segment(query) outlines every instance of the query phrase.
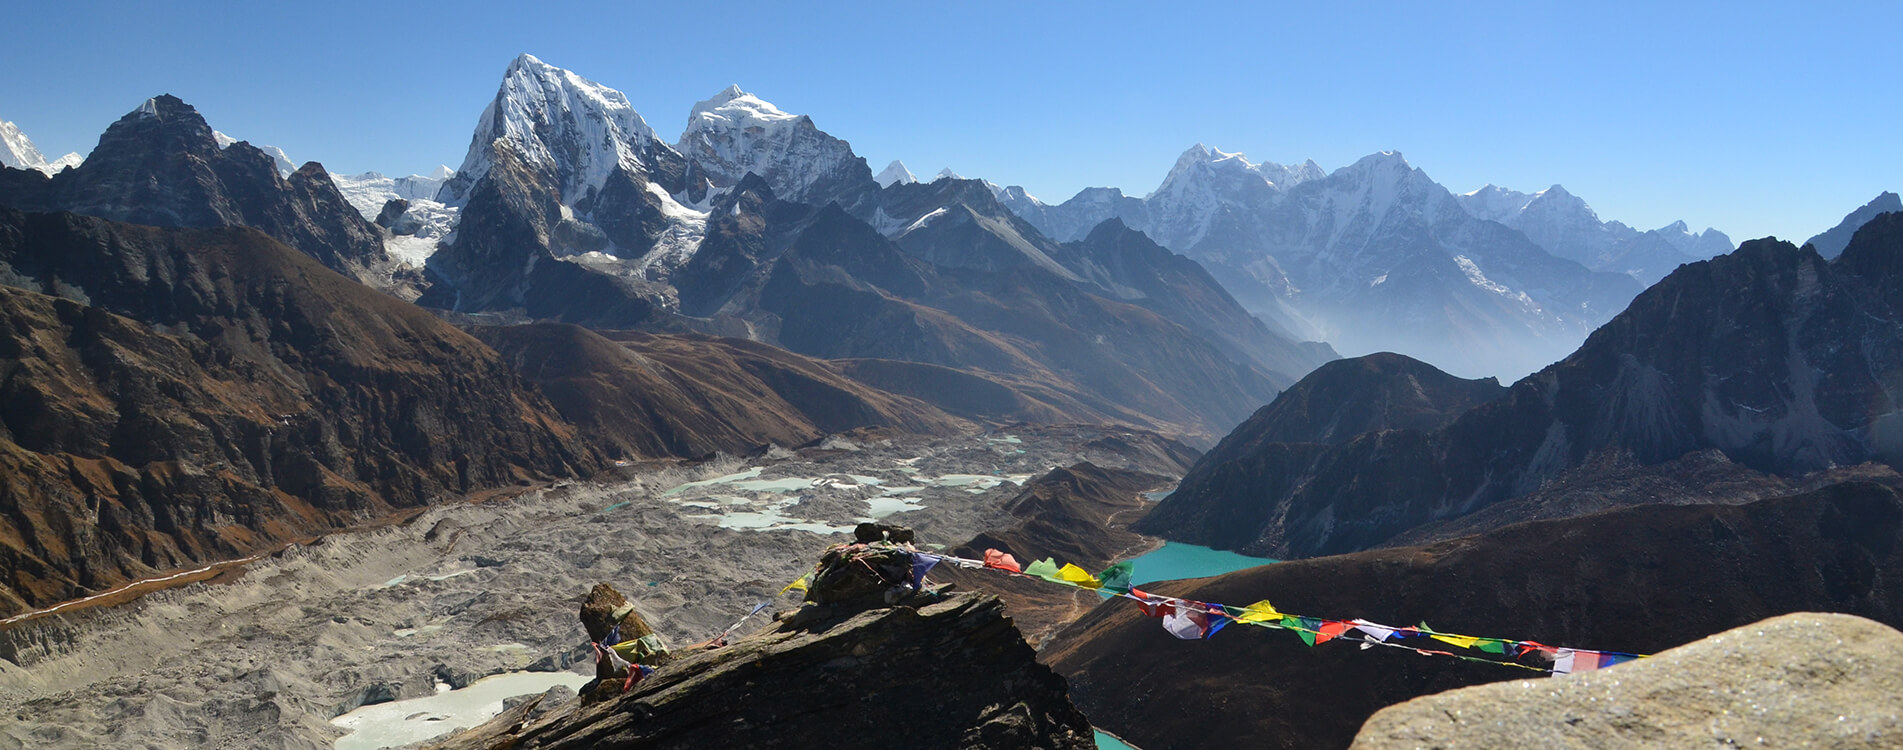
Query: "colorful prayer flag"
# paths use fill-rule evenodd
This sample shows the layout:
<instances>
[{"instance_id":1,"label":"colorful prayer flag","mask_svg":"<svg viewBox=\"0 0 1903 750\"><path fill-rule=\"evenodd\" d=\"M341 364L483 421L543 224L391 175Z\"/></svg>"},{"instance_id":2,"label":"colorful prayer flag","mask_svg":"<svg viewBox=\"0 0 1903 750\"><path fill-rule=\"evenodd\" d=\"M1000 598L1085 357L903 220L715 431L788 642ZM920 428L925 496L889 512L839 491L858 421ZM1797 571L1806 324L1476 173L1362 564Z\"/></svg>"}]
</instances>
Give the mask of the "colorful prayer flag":
<instances>
[{"instance_id":1,"label":"colorful prayer flag","mask_svg":"<svg viewBox=\"0 0 1903 750\"><path fill-rule=\"evenodd\" d=\"M984 556L984 567L1006 570L1014 573L1021 573L1022 569L1016 559L1011 555L995 549L986 549Z\"/></svg>"},{"instance_id":2,"label":"colorful prayer flag","mask_svg":"<svg viewBox=\"0 0 1903 750\"><path fill-rule=\"evenodd\" d=\"M1046 558L1034 562L1024 568L1023 574L1055 581L1058 570L1058 567L1052 558Z\"/></svg>"},{"instance_id":3,"label":"colorful prayer flag","mask_svg":"<svg viewBox=\"0 0 1903 750\"><path fill-rule=\"evenodd\" d=\"M1083 569L1073 564L1067 563L1057 572L1054 580L1085 588L1096 589L1102 586L1101 581Z\"/></svg>"},{"instance_id":4,"label":"colorful prayer flag","mask_svg":"<svg viewBox=\"0 0 1903 750\"><path fill-rule=\"evenodd\" d=\"M1096 576L1101 580L1101 589L1116 592L1130 592L1133 578L1133 564L1129 562L1118 562L1108 567Z\"/></svg>"},{"instance_id":5,"label":"colorful prayer flag","mask_svg":"<svg viewBox=\"0 0 1903 750\"><path fill-rule=\"evenodd\" d=\"M911 583L914 590L922 590L926 574L942 560L940 556L923 553L914 553L912 559L912 578Z\"/></svg>"},{"instance_id":6,"label":"colorful prayer flag","mask_svg":"<svg viewBox=\"0 0 1903 750\"><path fill-rule=\"evenodd\" d=\"M1241 614L1235 618L1242 623L1264 623L1282 620L1285 616L1278 612L1268 600L1262 600L1243 608Z\"/></svg>"},{"instance_id":7,"label":"colorful prayer flag","mask_svg":"<svg viewBox=\"0 0 1903 750\"><path fill-rule=\"evenodd\" d=\"M1322 623L1316 628L1316 632L1315 643L1322 643L1340 636L1353 627L1350 623L1337 621L1327 621Z\"/></svg>"},{"instance_id":8,"label":"colorful prayer flag","mask_svg":"<svg viewBox=\"0 0 1903 750\"><path fill-rule=\"evenodd\" d=\"M1447 634L1433 634L1431 637L1436 640L1463 648L1471 648L1481 640L1475 637Z\"/></svg>"},{"instance_id":9,"label":"colorful prayer flag","mask_svg":"<svg viewBox=\"0 0 1903 750\"><path fill-rule=\"evenodd\" d=\"M1156 597L1137 589L1132 588L1127 596L1135 599L1141 612L1146 616L1155 618L1164 617L1175 612L1176 608L1170 599L1160 597Z\"/></svg>"},{"instance_id":10,"label":"colorful prayer flag","mask_svg":"<svg viewBox=\"0 0 1903 750\"><path fill-rule=\"evenodd\" d=\"M779 594L783 595L791 591L806 592L808 589L807 576L803 576L779 590Z\"/></svg>"}]
</instances>

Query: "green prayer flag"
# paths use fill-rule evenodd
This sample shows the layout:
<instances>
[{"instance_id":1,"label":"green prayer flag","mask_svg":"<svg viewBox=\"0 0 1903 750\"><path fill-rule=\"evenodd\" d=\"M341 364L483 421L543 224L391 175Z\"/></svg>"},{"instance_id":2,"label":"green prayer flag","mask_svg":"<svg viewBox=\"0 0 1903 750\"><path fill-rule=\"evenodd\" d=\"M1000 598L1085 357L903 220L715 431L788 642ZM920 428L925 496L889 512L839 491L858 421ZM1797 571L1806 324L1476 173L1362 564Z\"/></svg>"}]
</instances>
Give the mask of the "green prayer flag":
<instances>
[{"instance_id":1,"label":"green prayer flag","mask_svg":"<svg viewBox=\"0 0 1903 750\"><path fill-rule=\"evenodd\" d=\"M1059 569L1053 558L1045 558L1045 559L1034 562L1025 567L1023 573L1026 575L1055 580Z\"/></svg>"},{"instance_id":2,"label":"green prayer flag","mask_svg":"<svg viewBox=\"0 0 1903 750\"><path fill-rule=\"evenodd\" d=\"M1132 563L1126 561L1113 564L1096 576L1102 583L1101 589L1106 591L1123 592L1128 592L1132 586L1134 568Z\"/></svg>"},{"instance_id":3,"label":"green prayer flag","mask_svg":"<svg viewBox=\"0 0 1903 750\"><path fill-rule=\"evenodd\" d=\"M1506 650L1506 643L1496 640L1482 640L1477 647L1479 651L1495 654L1504 654Z\"/></svg>"}]
</instances>

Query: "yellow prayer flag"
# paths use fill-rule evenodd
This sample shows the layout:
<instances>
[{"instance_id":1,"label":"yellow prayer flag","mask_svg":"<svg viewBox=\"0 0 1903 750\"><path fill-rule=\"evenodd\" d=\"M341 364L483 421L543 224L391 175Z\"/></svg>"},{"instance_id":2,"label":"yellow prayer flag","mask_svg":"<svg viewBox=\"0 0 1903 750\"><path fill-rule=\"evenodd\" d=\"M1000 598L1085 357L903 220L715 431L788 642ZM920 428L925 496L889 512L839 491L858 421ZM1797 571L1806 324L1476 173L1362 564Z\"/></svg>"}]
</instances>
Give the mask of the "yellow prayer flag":
<instances>
[{"instance_id":1,"label":"yellow prayer flag","mask_svg":"<svg viewBox=\"0 0 1903 750\"><path fill-rule=\"evenodd\" d=\"M1237 617L1237 621L1243 623L1266 622L1274 622L1283 619L1284 615L1278 612L1268 600L1261 600L1244 608L1243 614Z\"/></svg>"},{"instance_id":2,"label":"yellow prayer flag","mask_svg":"<svg viewBox=\"0 0 1903 750\"><path fill-rule=\"evenodd\" d=\"M1467 636L1443 634L1432 634L1431 638L1463 648L1471 648L1481 640L1480 638Z\"/></svg>"},{"instance_id":3,"label":"yellow prayer flag","mask_svg":"<svg viewBox=\"0 0 1903 750\"><path fill-rule=\"evenodd\" d=\"M1057 572L1056 577L1058 581L1092 589L1101 588L1102 582L1085 570L1073 564L1067 563Z\"/></svg>"},{"instance_id":4,"label":"yellow prayer flag","mask_svg":"<svg viewBox=\"0 0 1903 750\"><path fill-rule=\"evenodd\" d=\"M791 591L806 592L808 587L806 576L802 576L779 591L779 594L784 594Z\"/></svg>"}]
</instances>

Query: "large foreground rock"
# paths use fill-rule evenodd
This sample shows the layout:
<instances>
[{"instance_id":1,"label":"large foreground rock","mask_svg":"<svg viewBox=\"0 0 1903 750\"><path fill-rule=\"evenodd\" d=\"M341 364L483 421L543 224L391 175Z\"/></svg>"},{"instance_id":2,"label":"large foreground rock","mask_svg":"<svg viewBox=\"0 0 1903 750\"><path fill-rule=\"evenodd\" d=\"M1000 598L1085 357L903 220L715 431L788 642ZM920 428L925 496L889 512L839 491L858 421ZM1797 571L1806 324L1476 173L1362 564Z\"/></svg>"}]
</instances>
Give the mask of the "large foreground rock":
<instances>
[{"instance_id":1,"label":"large foreground rock","mask_svg":"<svg viewBox=\"0 0 1903 750\"><path fill-rule=\"evenodd\" d=\"M1741 627L1619 667L1554 679L1526 680L1471 687L1419 698L1380 711L1362 728L1352 747L1362 750L1405 748L1590 747L1594 748L1761 747L1891 748L1903 746L1903 632L1863 618L1843 614L1795 613Z\"/></svg>"},{"instance_id":2,"label":"large foreground rock","mask_svg":"<svg viewBox=\"0 0 1903 750\"><path fill-rule=\"evenodd\" d=\"M877 608L835 618L799 616L763 634L723 648L686 654L615 699L591 705L571 704L532 721L525 718L536 706L527 703L470 732L453 737L438 747L456 750L515 748L755 748L872 747L947 748L1093 748L1088 720L1068 701L1065 681L1038 662L995 597L959 593L928 606Z\"/></svg>"}]
</instances>

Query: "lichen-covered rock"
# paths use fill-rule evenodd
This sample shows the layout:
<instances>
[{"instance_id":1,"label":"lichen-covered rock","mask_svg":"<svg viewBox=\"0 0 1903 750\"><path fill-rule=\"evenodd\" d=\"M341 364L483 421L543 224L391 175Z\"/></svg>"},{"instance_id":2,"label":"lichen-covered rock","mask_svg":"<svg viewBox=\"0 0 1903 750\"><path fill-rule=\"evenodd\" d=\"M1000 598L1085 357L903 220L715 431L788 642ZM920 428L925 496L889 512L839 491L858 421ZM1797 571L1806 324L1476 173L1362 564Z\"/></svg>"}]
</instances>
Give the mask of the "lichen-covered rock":
<instances>
[{"instance_id":1,"label":"lichen-covered rock","mask_svg":"<svg viewBox=\"0 0 1903 750\"><path fill-rule=\"evenodd\" d=\"M1863 618L1841 614L1793 613L1737 628L1638 661L1591 673L1469 687L1415 699L1377 712L1364 726L1352 746L1358 750L1405 748L1589 747L1593 748L1750 747L1891 748L1903 746L1903 632Z\"/></svg>"},{"instance_id":2,"label":"lichen-covered rock","mask_svg":"<svg viewBox=\"0 0 1903 750\"><path fill-rule=\"evenodd\" d=\"M784 621L772 630L723 648L686 653L613 700L594 704L568 703L535 720L520 708L436 746L452 750L562 748L849 748L854 747L1087 749L1095 746L1088 720L1068 701L1066 681L1037 662L996 597L957 593L931 605L871 608L831 619Z\"/></svg>"}]
</instances>

